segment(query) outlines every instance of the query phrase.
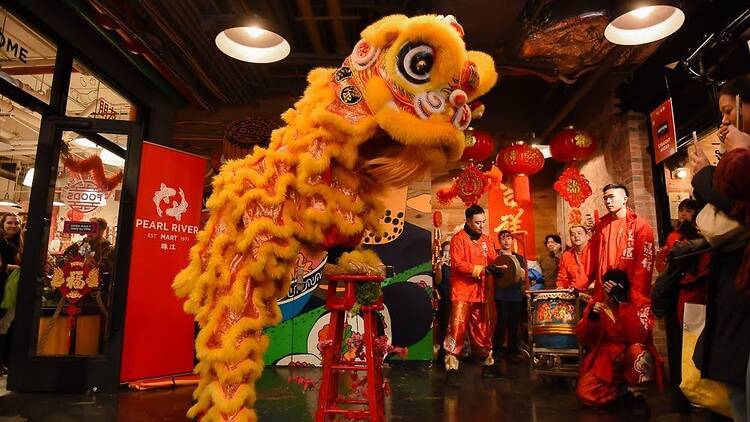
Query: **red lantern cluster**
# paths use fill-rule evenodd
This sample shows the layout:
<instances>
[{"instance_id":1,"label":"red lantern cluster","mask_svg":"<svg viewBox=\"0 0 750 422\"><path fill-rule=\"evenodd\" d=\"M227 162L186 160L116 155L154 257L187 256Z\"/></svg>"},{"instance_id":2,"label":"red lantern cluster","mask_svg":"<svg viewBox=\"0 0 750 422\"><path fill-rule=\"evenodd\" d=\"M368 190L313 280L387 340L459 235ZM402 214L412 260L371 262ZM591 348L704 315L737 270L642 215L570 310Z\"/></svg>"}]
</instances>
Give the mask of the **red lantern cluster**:
<instances>
[{"instance_id":1,"label":"red lantern cluster","mask_svg":"<svg viewBox=\"0 0 750 422\"><path fill-rule=\"evenodd\" d=\"M570 126L554 136L550 142L550 150L552 157L559 161L568 163L587 159L592 155L596 147L596 142L592 136L583 130L577 129Z\"/></svg>"},{"instance_id":2,"label":"red lantern cluster","mask_svg":"<svg viewBox=\"0 0 750 422\"><path fill-rule=\"evenodd\" d=\"M491 154L493 150L494 142L489 133L481 130L465 130L466 143L461 160L464 161L474 160L476 162L480 162L486 160Z\"/></svg>"},{"instance_id":3,"label":"red lantern cluster","mask_svg":"<svg viewBox=\"0 0 750 422\"><path fill-rule=\"evenodd\" d=\"M537 173L544 167L544 157L541 151L528 145L523 142L518 142L510 146L501 149L496 158L496 166L504 173L513 174L513 179L512 183L515 198L518 202L525 203L530 201L530 190L528 177Z\"/></svg>"}]
</instances>

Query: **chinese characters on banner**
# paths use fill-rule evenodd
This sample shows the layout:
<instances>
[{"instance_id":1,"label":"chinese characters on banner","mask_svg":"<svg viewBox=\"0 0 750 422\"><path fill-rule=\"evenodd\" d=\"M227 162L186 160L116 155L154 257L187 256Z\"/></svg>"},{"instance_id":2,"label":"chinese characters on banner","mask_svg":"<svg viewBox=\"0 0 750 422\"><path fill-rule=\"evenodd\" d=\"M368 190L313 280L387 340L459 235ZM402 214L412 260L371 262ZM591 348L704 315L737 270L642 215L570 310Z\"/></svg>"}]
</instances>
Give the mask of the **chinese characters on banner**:
<instances>
[{"instance_id":1,"label":"chinese characters on banner","mask_svg":"<svg viewBox=\"0 0 750 422\"><path fill-rule=\"evenodd\" d=\"M525 252L524 247L517 242L517 252L527 258L532 260L536 259L534 224L533 217L533 205L529 203L522 205L515 200L513 189L509 184L500 183L496 183L491 185L488 195L488 200L489 212L488 219L490 236L498 249L499 243L496 235L502 230L509 230L515 234L517 240L525 239ZM526 233L521 237L517 233Z\"/></svg>"},{"instance_id":2,"label":"chinese characters on banner","mask_svg":"<svg viewBox=\"0 0 750 422\"><path fill-rule=\"evenodd\" d=\"M127 301L123 350L120 379L126 381L165 376L192 371L193 365L194 324L192 318L182 310L182 303L174 294L171 285L176 274L187 265L189 251L195 242L200 222L206 160L198 156L144 142L139 174Z\"/></svg>"},{"instance_id":3,"label":"chinese characters on banner","mask_svg":"<svg viewBox=\"0 0 750 422\"><path fill-rule=\"evenodd\" d=\"M671 97L650 113L650 117L652 137L654 145L654 155L655 163L658 164L665 159L677 152L677 143L675 121Z\"/></svg>"}]
</instances>

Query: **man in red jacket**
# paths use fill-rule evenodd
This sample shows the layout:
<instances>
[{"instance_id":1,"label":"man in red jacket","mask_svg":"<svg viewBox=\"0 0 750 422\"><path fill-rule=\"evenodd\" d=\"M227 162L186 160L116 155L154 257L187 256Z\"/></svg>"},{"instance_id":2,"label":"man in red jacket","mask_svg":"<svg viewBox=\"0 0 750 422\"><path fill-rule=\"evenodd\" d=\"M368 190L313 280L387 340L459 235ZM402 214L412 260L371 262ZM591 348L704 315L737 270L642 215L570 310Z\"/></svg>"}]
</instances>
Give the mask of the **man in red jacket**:
<instances>
[{"instance_id":1,"label":"man in red jacket","mask_svg":"<svg viewBox=\"0 0 750 422\"><path fill-rule=\"evenodd\" d=\"M595 284L593 294L595 299L602 300L604 296L602 276L610 269L620 269L627 273L632 289L632 296L639 296L645 300L649 300L651 293L652 274L655 255L653 230L645 220L639 217L626 206L628 199L628 190L624 185L616 184L609 184L603 188L604 201L609 213L602 218L595 228L589 247L589 255L588 264L590 268L589 273Z\"/></svg>"},{"instance_id":2,"label":"man in red jacket","mask_svg":"<svg viewBox=\"0 0 750 422\"><path fill-rule=\"evenodd\" d=\"M576 390L576 394L583 404L590 406L601 406L614 402L621 394L625 385L628 392L623 398L628 402L625 406L638 416L648 416L650 411L642 393L647 383L656 379L661 388L661 375L658 355L653 345L652 336L654 317L650 309L650 304L638 295L631 295L631 289L627 274L623 271L615 269L605 272L603 290L606 294L602 300L592 300L585 310L582 319L576 327L576 335L579 341L587 350L581 368Z\"/></svg>"},{"instance_id":3,"label":"man in red jacket","mask_svg":"<svg viewBox=\"0 0 750 422\"><path fill-rule=\"evenodd\" d=\"M482 376L493 376L497 374L492 355L492 334L491 310L489 306L492 302L491 291L491 273L497 272L497 268L492 264L497 255L488 236L482 233L486 222L486 214L479 205L473 205L465 210L466 223L463 230L452 237L450 248L451 270L451 297L452 305L448 329L443 345L446 353L445 362L448 384L457 385L457 375L459 364L458 357L463 349L465 336L468 331L473 351L483 359Z\"/></svg>"}]
</instances>

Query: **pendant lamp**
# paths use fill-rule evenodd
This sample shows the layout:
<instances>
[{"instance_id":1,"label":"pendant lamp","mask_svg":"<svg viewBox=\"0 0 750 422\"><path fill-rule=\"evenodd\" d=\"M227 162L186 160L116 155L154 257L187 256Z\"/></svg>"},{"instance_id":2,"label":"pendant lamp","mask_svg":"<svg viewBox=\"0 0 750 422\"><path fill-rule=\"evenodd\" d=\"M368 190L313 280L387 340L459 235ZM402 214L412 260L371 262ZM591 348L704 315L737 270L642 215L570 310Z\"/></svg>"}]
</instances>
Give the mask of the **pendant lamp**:
<instances>
[{"instance_id":1,"label":"pendant lamp","mask_svg":"<svg viewBox=\"0 0 750 422\"><path fill-rule=\"evenodd\" d=\"M20 208L20 205L16 202L11 199L9 195L9 191L8 193L7 190L4 196L0 201L0 206L16 207Z\"/></svg>"},{"instance_id":2,"label":"pendant lamp","mask_svg":"<svg viewBox=\"0 0 750 422\"><path fill-rule=\"evenodd\" d=\"M222 25L224 29L219 32L215 39L216 46L226 55L242 61L254 63L270 63L282 60L290 53L290 45L287 40L274 29L271 23L255 16L240 24L237 19L225 20Z\"/></svg>"},{"instance_id":3,"label":"pendant lamp","mask_svg":"<svg viewBox=\"0 0 750 422\"><path fill-rule=\"evenodd\" d=\"M610 10L613 19L606 28L604 34L607 40L615 44L624 45L638 45L650 43L664 38L676 32L683 24L685 20L685 14L674 1L645 0L630 0L618 2Z\"/></svg>"}]
</instances>

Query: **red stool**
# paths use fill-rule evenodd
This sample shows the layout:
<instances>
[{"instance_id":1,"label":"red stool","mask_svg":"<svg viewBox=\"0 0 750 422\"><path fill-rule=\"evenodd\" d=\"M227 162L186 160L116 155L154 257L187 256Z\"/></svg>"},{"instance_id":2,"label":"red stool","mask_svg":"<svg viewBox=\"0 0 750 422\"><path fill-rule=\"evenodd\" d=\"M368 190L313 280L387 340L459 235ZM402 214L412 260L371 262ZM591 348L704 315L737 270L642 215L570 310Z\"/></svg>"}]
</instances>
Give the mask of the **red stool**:
<instances>
[{"instance_id":1,"label":"red stool","mask_svg":"<svg viewBox=\"0 0 750 422\"><path fill-rule=\"evenodd\" d=\"M377 311L384 309L382 295L371 305L361 305L361 311L364 321L364 333L365 359L350 361L342 358L342 343L345 326L345 316L355 303L355 288L358 283L381 283L385 277L378 276L341 274L327 276L328 284L326 307L330 312L329 332L333 334L332 343L323 349L323 374L315 420L316 422L331 421L338 415L351 419L362 419L374 422L384 422L384 402L382 368L382 360L375 356L375 340L377 336ZM339 396L339 377L342 372L367 372L367 399L347 399ZM335 293L340 282L344 283L344 295L340 297Z\"/></svg>"}]
</instances>

